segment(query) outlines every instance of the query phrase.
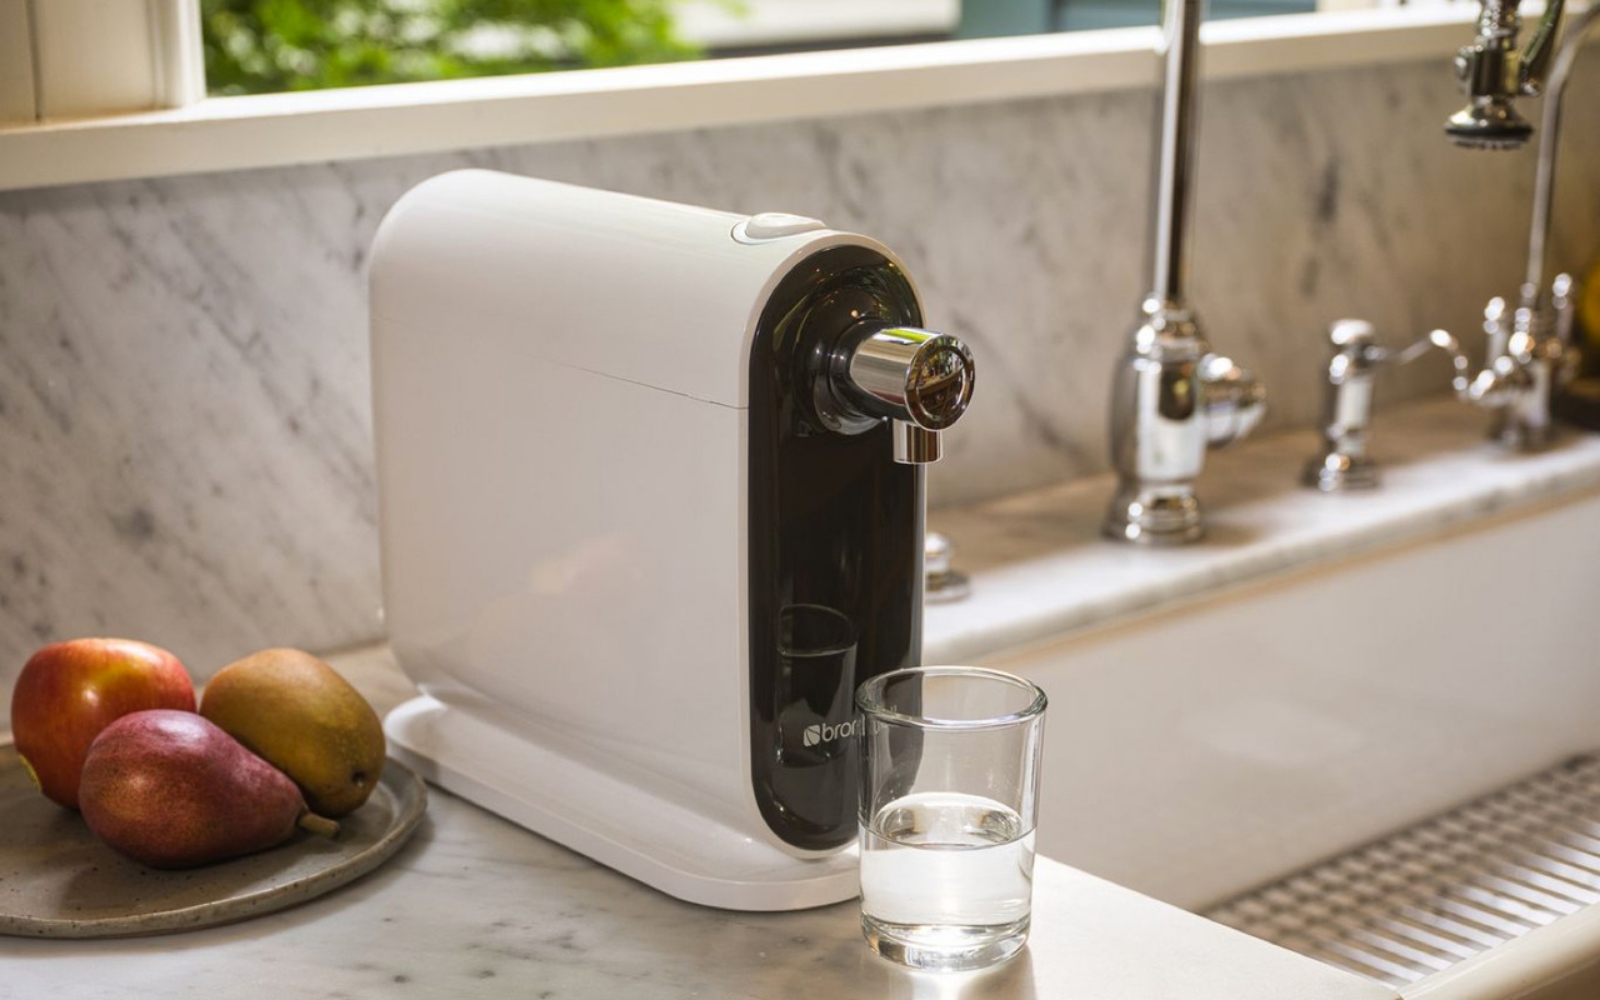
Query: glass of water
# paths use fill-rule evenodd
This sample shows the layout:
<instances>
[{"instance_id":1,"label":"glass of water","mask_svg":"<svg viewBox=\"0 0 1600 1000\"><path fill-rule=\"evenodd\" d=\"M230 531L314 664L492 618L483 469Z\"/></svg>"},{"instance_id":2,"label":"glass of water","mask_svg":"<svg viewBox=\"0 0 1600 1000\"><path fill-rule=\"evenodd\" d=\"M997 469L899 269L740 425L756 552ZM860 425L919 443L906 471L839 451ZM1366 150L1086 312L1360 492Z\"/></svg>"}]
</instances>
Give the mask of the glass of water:
<instances>
[{"instance_id":1,"label":"glass of water","mask_svg":"<svg viewBox=\"0 0 1600 1000\"><path fill-rule=\"evenodd\" d=\"M973 667L922 667L893 671L868 680L857 689L856 704L863 718L859 811L862 924L867 943L878 955L911 968L945 971L978 969L1009 958L1025 945L1030 925L1035 826L1046 695L1029 681L998 671Z\"/></svg>"}]
</instances>

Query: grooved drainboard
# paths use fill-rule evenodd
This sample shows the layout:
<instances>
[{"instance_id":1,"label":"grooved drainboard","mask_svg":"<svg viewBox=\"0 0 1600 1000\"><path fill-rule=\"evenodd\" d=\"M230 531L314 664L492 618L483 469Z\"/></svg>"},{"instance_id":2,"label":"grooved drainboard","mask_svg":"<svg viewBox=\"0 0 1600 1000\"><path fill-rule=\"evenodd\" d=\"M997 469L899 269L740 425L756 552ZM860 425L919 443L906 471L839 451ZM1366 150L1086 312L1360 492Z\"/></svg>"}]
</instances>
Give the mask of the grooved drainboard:
<instances>
[{"instance_id":1,"label":"grooved drainboard","mask_svg":"<svg viewBox=\"0 0 1600 1000\"><path fill-rule=\"evenodd\" d=\"M1600 900L1600 757L1586 754L1384 838L1227 901L1205 913L1207 917L1295 951L1392 986L1409 984Z\"/></svg>"}]
</instances>

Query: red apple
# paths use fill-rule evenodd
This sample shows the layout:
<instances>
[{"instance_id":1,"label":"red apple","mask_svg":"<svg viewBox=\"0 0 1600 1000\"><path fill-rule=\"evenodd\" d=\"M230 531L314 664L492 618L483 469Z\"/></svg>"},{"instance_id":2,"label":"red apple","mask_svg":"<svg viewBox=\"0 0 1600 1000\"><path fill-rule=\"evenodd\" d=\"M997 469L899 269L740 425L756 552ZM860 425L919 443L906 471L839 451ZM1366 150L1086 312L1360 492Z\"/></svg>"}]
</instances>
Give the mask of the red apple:
<instances>
[{"instance_id":1,"label":"red apple","mask_svg":"<svg viewBox=\"0 0 1600 1000\"><path fill-rule=\"evenodd\" d=\"M65 807L77 809L81 771L91 743L106 726L128 713L152 709L195 711L196 702L192 680L181 662L169 652L143 642L110 638L87 638L53 644L40 649L28 660L13 690L11 721L16 748L43 794Z\"/></svg>"}]
</instances>

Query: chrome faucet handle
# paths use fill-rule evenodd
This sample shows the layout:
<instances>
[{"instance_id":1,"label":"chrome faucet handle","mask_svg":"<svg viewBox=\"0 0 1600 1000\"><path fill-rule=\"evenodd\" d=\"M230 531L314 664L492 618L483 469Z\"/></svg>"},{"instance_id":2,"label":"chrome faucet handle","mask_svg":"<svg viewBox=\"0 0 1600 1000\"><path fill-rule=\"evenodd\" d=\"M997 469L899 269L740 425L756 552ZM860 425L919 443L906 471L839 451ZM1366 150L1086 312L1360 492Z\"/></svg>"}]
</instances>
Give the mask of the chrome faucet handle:
<instances>
[{"instance_id":1,"label":"chrome faucet handle","mask_svg":"<svg viewBox=\"0 0 1600 1000\"><path fill-rule=\"evenodd\" d=\"M1485 357L1487 365L1492 364L1493 360L1507 353L1513 326L1506 321L1511 308L1503 297L1496 296L1489 301L1485 308L1482 328L1486 339Z\"/></svg>"},{"instance_id":2,"label":"chrome faucet handle","mask_svg":"<svg viewBox=\"0 0 1600 1000\"><path fill-rule=\"evenodd\" d=\"M1545 310L1528 304L1511 311L1505 300L1496 296L1485 308L1483 328L1487 340L1483 367L1463 385L1457 380L1455 385L1458 398L1491 412L1490 437L1518 450L1534 450L1544 445L1553 431L1548 399L1552 386L1559 380L1565 349L1553 332L1555 325Z\"/></svg>"},{"instance_id":3,"label":"chrome faucet handle","mask_svg":"<svg viewBox=\"0 0 1600 1000\"><path fill-rule=\"evenodd\" d=\"M1442 329L1435 329L1425 337L1397 353L1394 363L1407 364L1432 350L1439 350L1450 358L1452 365L1451 388L1458 396L1467 391L1471 381L1471 364L1455 336Z\"/></svg>"},{"instance_id":4,"label":"chrome faucet handle","mask_svg":"<svg viewBox=\"0 0 1600 1000\"><path fill-rule=\"evenodd\" d=\"M1551 299L1552 306L1557 315L1557 336L1565 343L1571 343L1575 311L1579 288L1577 281L1571 274L1563 272L1557 276L1552 284Z\"/></svg>"},{"instance_id":5,"label":"chrome faucet handle","mask_svg":"<svg viewBox=\"0 0 1600 1000\"><path fill-rule=\"evenodd\" d=\"M1209 353L1200 360L1198 374L1207 440L1209 447L1223 447L1248 435L1263 419L1266 409L1266 388L1253 373L1225 356Z\"/></svg>"},{"instance_id":6,"label":"chrome faucet handle","mask_svg":"<svg viewBox=\"0 0 1600 1000\"><path fill-rule=\"evenodd\" d=\"M1564 346L1574 346L1574 329L1580 286L1571 274L1561 272L1553 281L1551 289L1551 307L1555 315L1554 336Z\"/></svg>"},{"instance_id":7,"label":"chrome faucet handle","mask_svg":"<svg viewBox=\"0 0 1600 1000\"><path fill-rule=\"evenodd\" d=\"M1558 388L1576 377L1581 358L1574 336L1579 287L1573 276L1567 273L1561 273L1553 280L1551 291L1551 307L1555 315L1553 339L1561 353L1553 371Z\"/></svg>"},{"instance_id":8,"label":"chrome faucet handle","mask_svg":"<svg viewBox=\"0 0 1600 1000\"><path fill-rule=\"evenodd\" d=\"M1462 400L1487 409L1499 411L1517 407L1537 389L1534 371L1536 362L1557 361L1561 353L1560 346L1546 331L1538 329L1540 312L1529 306L1512 309L1503 297L1494 297L1485 307L1483 326L1486 342L1484 367L1463 386L1456 385L1457 396Z\"/></svg>"},{"instance_id":9,"label":"chrome faucet handle","mask_svg":"<svg viewBox=\"0 0 1600 1000\"><path fill-rule=\"evenodd\" d=\"M1496 409L1511 404L1517 389L1518 368L1514 359L1508 355L1514 325L1507 320L1510 309L1505 299L1497 296L1491 299L1485 307L1482 327L1485 337L1485 362L1482 370L1469 380L1467 386L1457 388L1457 395L1464 401L1487 408Z\"/></svg>"},{"instance_id":10,"label":"chrome faucet handle","mask_svg":"<svg viewBox=\"0 0 1600 1000\"><path fill-rule=\"evenodd\" d=\"M1471 365L1453 335L1440 329L1396 352L1377 345L1373 324L1359 319L1342 319L1331 325L1329 339L1335 351L1327 366L1327 389L1322 424L1323 448L1304 465L1302 484L1325 492L1373 488L1379 484L1378 464L1368 454L1367 437L1372 421L1374 383L1378 372L1384 367L1408 364L1437 349L1451 356L1453 368L1452 387L1459 393L1467 391Z\"/></svg>"}]
</instances>

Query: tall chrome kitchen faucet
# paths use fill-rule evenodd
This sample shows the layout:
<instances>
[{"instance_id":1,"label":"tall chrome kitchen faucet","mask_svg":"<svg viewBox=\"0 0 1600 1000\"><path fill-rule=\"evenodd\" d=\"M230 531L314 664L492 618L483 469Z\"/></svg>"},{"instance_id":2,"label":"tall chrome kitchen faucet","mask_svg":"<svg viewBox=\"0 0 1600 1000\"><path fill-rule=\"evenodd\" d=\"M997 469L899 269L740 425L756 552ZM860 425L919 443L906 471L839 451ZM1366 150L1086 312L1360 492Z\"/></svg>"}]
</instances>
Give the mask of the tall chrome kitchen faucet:
<instances>
[{"instance_id":1,"label":"tall chrome kitchen faucet","mask_svg":"<svg viewBox=\"0 0 1600 1000\"><path fill-rule=\"evenodd\" d=\"M1110 435L1112 460L1120 481L1103 526L1110 538L1150 545L1183 544L1201 539L1205 523L1195 487L1207 450L1247 435L1264 414L1265 389L1253 375L1212 350L1186 297L1186 232L1191 210L1197 120L1195 95L1200 54L1199 31L1205 0L1166 0L1162 52L1165 69L1157 166L1152 290L1142 305L1142 319L1114 374Z\"/></svg>"},{"instance_id":2,"label":"tall chrome kitchen faucet","mask_svg":"<svg viewBox=\"0 0 1600 1000\"><path fill-rule=\"evenodd\" d=\"M1554 172L1564 91L1585 32L1600 16L1600 6L1589 5L1559 41L1564 0L1550 0L1527 46L1517 51L1521 20L1514 0L1481 0L1482 10L1473 42L1461 50L1456 61L1457 75L1470 103L1446 122L1445 129L1452 141L1469 148L1514 150L1531 138L1533 130L1512 105L1515 97L1545 95L1540 131L1540 149L1527 266L1517 308L1511 311L1502 297L1491 300L1485 311L1484 327L1488 340L1483 367L1460 397L1494 412L1491 435L1512 447L1527 450L1542 446L1551 434L1551 394L1565 374L1576 289L1569 275L1558 275L1546 295L1544 272L1553 198Z\"/></svg>"}]
</instances>

